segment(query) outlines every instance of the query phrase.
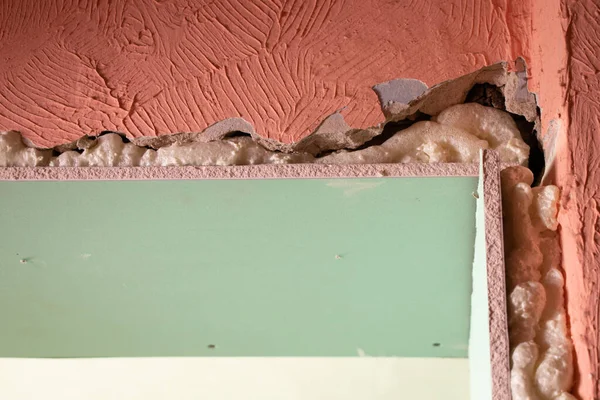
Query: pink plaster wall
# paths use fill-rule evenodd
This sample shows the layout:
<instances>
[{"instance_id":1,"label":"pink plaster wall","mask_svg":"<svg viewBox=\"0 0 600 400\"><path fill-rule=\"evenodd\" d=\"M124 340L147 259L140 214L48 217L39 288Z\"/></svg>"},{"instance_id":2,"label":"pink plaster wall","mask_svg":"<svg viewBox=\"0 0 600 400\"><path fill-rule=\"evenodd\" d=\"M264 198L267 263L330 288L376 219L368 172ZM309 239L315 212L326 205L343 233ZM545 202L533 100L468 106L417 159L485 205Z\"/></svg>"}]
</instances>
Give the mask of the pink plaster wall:
<instances>
[{"instance_id":1,"label":"pink plaster wall","mask_svg":"<svg viewBox=\"0 0 600 400\"><path fill-rule=\"evenodd\" d=\"M529 59L532 25L530 0L418 0L408 1L386 0L161 0L104 0L56 1L17 0L1 2L0 16L0 130L16 129L39 145L55 145L104 130L121 131L136 137L187 131L199 131L220 120L239 115L253 124L259 134L287 142L296 141L316 128L326 116L340 109L352 127L368 127L384 120L372 85L399 77L414 77L431 85L501 60L514 60L519 54Z\"/></svg>"},{"instance_id":2,"label":"pink plaster wall","mask_svg":"<svg viewBox=\"0 0 600 400\"><path fill-rule=\"evenodd\" d=\"M600 35L598 27L600 19L600 2L593 0L560 0L559 15L546 29L554 29L562 33L565 62L556 75L553 71L543 71L545 65L542 60L561 60L561 41L548 41L542 46L544 56L539 65L541 79L540 87L546 89L554 86L553 94L540 98L549 136L557 125L556 165L551 176L562 188L562 211L560 217L564 265L566 272L567 302L572 334L574 339L578 372L575 392L582 400L600 399L598 345L599 341L600 259L600 223L599 219L600 199ZM551 125L551 118L561 123Z\"/></svg>"}]
</instances>

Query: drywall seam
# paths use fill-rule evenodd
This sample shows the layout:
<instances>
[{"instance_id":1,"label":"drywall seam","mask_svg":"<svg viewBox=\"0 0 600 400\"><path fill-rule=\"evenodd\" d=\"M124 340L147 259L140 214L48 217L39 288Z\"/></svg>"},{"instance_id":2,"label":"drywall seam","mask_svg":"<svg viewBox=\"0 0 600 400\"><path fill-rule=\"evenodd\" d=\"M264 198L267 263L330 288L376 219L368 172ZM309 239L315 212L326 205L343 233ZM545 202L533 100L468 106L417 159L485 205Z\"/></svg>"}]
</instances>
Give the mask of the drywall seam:
<instances>
[{"instance_id":1,"label":"drywall seam","mask_svg":"<svg viewBox=\"0 0 600 400\"><path fill-rule=\"evenodd\" d=\"M485 232L487 277L489 308L489 325L493 396L494 400L511 400L510 381L509 346L507 312L505 273L501 190L500 185L500 173L502 166L496 152L482 150L481 155L481 165L483 181L483 190L485 217Z\"/></svg>"}]
</instances>

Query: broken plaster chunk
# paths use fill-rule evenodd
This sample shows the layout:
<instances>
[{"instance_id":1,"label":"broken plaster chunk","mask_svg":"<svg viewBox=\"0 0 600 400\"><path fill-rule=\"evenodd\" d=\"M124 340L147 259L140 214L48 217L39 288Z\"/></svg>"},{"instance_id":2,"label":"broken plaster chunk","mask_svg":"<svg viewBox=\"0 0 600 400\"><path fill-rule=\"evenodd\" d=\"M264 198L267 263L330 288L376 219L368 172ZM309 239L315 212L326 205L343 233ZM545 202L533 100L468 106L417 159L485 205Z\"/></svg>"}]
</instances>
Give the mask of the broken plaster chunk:
<instances>
[{"instance_id":1,"label":"broken plaster chunk","mask_svg":"<svg viewBox=\"0 0 600 400\"><path fill-rule=\"evenodd\" d=\"M397 79L381 83L372 87L379 99L382 110L387 117L392 115L395 108L401 108L408 105L412 101L420 96L428 89L425 83L416 79Z\"/></svg>"},{"instance_id":2,"label":"broken plaster chunk","mask_svg":"<svg viewBox=\"0 0 600 400\"><path fill-rule=\"evenodd\" d=\"M52 154L52 150L44 150L28 147L23 141L21 134L15 131L8 131L6 132L0 132L0 167L29 167L46 166L49 164Z\"/></svg>"},{"instance_id":3,"label":"broken plaster chunk","mask_svg":"<svg viewBox=\"0 0 600 400\"><path fill-rule=\"evenodd\" d=\"M440 113L435 119L439 124L450 126L461 129L489 143L490 148L499 152L501 161L526 165L529 157L529 146L523 141L518 128L515 122L507 112L491 107L486 107L476 103L465 103L456 105L448 108Z\"/></svg>"}]
</instances>

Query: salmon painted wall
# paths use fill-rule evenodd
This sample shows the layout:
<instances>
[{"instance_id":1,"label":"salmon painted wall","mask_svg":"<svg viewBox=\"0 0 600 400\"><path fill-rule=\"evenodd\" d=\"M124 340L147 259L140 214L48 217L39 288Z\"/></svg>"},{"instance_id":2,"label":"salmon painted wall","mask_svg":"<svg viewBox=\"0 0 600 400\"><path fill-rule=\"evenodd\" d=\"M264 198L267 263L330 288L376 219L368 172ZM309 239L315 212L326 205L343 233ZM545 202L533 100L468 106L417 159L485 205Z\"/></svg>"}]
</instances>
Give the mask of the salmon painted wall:
<instances>
[{"instance_id":1,"label":"salmon painted wall","mask_svg":"<svg viewBox=\"0 0 600 400\"><path fill-rule=\"evenodd\" d=\"M104 130L122 131L132 136L148 136L183 131L199 131L224 118L238 116L249 120L260 134L287 142L296 141L314 129L324 117L340 108L350 126L365 127L383 120L375 93L370 89L373 84L400 77L417 78L430 85L474 70L491 63L523 56L529 65L530 89L536 92L542 112L542 137L551 164L547 178L563 187L561 229L569 315L579 369L575 391L583 400L600 398L598 355L600 279L600 174L600 35L597 28L600 12L597 0L287 0L230 0L210 1L174 0L131 0L112 3L108 0L58 0L51 2L15 0L2 2L0 12L0 130L17 129L40 146L55 145Z\"/></svg>"},{"instance_id":2,"label":"salmon painted wall","mask_svg":"<svg viewBox=\"0 0 600 400\"><path fill-rule=\"evenodd\" d=\"M55 145L104 130L117 130L137 137L185 131L199 131L224 118L240 116L252 123L259 134L287 142L298 140L315 129L326 116L340 109L352 127L368 127L384 120L377 97L371 88L375 84L399 77L415 77L430 85L464 74L494 62L529 55L531 46L531 1L427 0L219 0L132 0L113 2L106 0L59 0L48 2L34 0L4 1L0 9L0 129L17 129L39 145Z\"/></svg>"},{"instance_id":3,"label":"salmon painted wall","mask_svg":"<svg viewBox=\"0 0 600 400\"><path fill-rule=\"evenodd\" d=\"M564 39L565 59L564 66L556 76L539 74L544 77L540 83L541 87L549 88L555 85L551 95L546 96L547 104L540 98L549 140L556 135L556 161L551 176L562 188L562 209L560 217L564 267L566 271L567 303L579 372L574 392L583 400L600 399L598 345L599 341L600 259L600 81L600 33L598 26L600 19L600 2L593 0L563 0L560 5L560 18L552 20L551 26L562 33ZM543 46L544 58L538 61L540 71L545 67L544 59L556 64L557 54L560 60L561 46L556 40L548 40Z\"/></svg>"}]
</instances>

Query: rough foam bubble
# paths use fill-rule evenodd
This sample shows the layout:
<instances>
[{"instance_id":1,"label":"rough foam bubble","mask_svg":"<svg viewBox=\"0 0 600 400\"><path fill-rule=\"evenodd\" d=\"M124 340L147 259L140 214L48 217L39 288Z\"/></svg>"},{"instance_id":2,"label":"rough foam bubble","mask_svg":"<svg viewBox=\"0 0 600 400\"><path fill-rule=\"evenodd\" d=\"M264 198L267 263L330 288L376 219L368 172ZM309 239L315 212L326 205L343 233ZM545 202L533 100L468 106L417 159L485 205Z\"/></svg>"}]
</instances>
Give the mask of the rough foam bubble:
<instances>
[{"instance_id":1,"label":"rough foam bubble","mask_svg":"<svg viewBox=\"0 0 600 400\"><path fill-rule=\"evenodd\" d=\"M508 312L512 367L511 380L512 395L514 400L561 400L575 399L569 392L573 383L573 347L567 328L563 289L564 279L560 267L560 249L556 232L559 194L559 188L552 186L530 188L533 178L530 171L521 167L512 167L502 171L502 181L506 259L509 300Z\"/></svg>"}]
</instances>

